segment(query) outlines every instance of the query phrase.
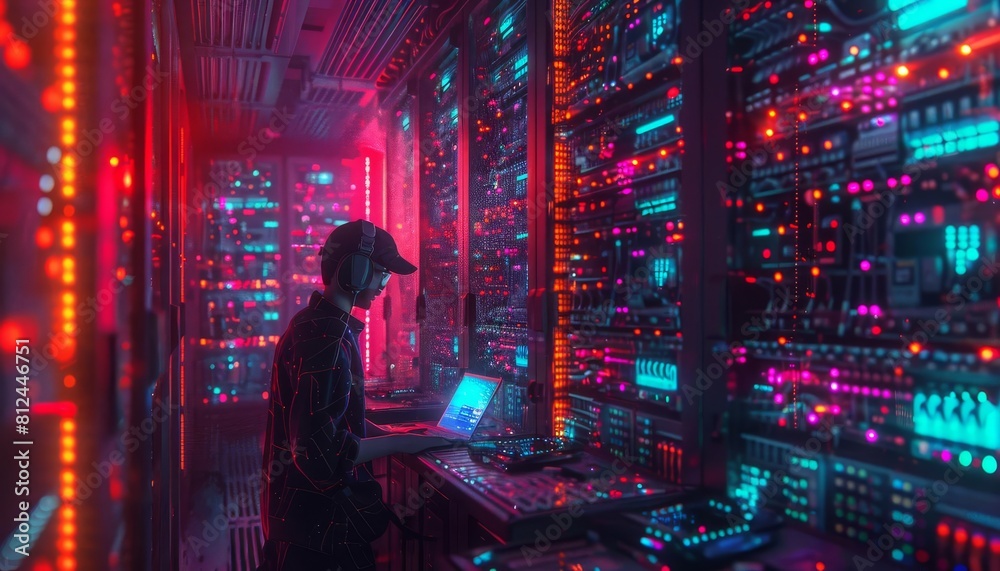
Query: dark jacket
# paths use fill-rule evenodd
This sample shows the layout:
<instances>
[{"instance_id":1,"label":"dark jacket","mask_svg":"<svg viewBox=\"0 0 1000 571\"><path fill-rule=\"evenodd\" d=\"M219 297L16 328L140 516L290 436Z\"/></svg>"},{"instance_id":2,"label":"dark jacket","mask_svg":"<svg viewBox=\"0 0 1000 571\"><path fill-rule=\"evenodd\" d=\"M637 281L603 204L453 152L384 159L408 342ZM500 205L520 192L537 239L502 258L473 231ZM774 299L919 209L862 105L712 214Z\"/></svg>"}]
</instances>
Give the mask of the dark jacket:
<instances>
[{"instance_id":1,"label":"dark jacket","mask_svg":"<svg viewBox=\"0 0 1000 571\"><path fill-rule=\"evenodd\" d=\"M294 498L297 490L302 490L300 497L315 497L314 493L331 494L346 484L371 477L367 470L356 464L360 439L365 437L363 369L357 342L365 324L327 301L318 291L313 293L307 306L297 313L277 344L272 370L269 412L264 445L261 507L263 532L266 539L281 532L280 528L301 530L303 525L326 526L331 530L335 523L333 504L311 501L306 510Z\"/></svg>"}]
</instances>

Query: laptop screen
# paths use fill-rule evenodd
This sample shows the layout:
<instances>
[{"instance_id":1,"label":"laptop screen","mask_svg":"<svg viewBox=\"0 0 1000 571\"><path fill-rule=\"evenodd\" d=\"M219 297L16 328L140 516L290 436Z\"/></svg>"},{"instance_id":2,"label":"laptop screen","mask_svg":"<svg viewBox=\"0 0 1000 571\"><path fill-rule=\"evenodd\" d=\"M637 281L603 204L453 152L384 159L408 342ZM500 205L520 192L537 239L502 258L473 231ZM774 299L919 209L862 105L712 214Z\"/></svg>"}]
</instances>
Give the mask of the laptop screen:
<instances>
[{"instance_id":1,"label":"laptop screen","mask_svg":"<svg viewBox=\"0 0 1000 571\"><path fill-rule=\"evenodd\" d=\"M491 378L467 373L464 376L438 424L439 427L470 437L477 427L501 381L496 378Z\"/></svg>"}]
</instances>

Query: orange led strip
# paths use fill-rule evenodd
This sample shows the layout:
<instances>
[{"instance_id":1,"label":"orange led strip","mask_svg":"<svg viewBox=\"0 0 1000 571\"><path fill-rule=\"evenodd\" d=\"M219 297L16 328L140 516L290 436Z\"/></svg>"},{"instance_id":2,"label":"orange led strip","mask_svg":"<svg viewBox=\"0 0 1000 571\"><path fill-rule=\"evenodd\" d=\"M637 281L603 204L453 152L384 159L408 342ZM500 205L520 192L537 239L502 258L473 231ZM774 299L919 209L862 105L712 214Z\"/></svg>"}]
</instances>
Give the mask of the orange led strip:
<instances>
[{"instance_id":1,"label":"orange led strip","mask_svg":"<svg viewBox=\"0 0 1000 571\"><path fill-rule=\"evenodd\" d=\"M556 206L553 220L554 248L553 255L554 266L553 289L556 297L557 311L556 333L553 342L553 415L552 419L553 431L556 436L566 436L566 421L569 411L569 377L570 351L569 336L570 330L569 315L572 294L569 288L568 271L570 232L568 225L569 211L564 207ZM556 0L553 4L553 35L554 107L551 122L557 126L557 134L554 139L554 192L553 201L557 206L569 198L571 164L570 159L570 149L565 136L559 132L558 125L570 117L566 107L569 84L567 59L570 55L568 44L568 24L570 9L569 0Z\"/></svg>"},{"instance_id":2,"label":"orange led strip","mask_svg":"<svg viewBox=\"0 0 1000 571\"><path fill-rule=\"evenodd\" d=\"M64 341L60 350L60 361L69 361L76 349L76 339L79 334L79 325L75 309L77 305L76 236L77 225L74 219L75 210L72 205L77 194L78 161L76 152L77 134L77 75L77 9L76 0L58 0L55 31L55 64L61 78L58 91L62 94L60 110L56 112L59 129L59 141L62 152L58 172L60 176L60 189L64 204L62 222L57 224L59 240L62 250L58 256L61 266L56 315L57 332ZM74 468L77 459L76 420L71 416L60 421L60 496L62 504L59 510L59 523L57 527L57 570L70 571L77 569L77 512L73 504L77 475ZM63 382L64 390L71 394L76 385L77 380L70 370L64 370Z\"/></svg>"}]
</instances>

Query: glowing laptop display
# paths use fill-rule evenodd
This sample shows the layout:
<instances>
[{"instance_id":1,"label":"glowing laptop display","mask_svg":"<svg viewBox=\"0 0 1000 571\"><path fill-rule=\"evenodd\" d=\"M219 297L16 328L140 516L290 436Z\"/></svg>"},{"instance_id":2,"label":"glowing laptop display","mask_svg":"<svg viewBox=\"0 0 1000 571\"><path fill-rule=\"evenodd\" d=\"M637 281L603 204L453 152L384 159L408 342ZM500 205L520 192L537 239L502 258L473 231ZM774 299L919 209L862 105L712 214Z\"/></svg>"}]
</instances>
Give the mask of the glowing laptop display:
<instances>
[{"instance_id":1,"label":"glowing laptop display","mask_svg":"<svg viewBox=\"0 0 1000 571\"><path fill-rule=\"evenodd\" d=\"M484 415L488 406L501 383L500 379L465 373L457 389L439 421L437 427L446 431L470 439Z\"/></svg>"}]
</instances>

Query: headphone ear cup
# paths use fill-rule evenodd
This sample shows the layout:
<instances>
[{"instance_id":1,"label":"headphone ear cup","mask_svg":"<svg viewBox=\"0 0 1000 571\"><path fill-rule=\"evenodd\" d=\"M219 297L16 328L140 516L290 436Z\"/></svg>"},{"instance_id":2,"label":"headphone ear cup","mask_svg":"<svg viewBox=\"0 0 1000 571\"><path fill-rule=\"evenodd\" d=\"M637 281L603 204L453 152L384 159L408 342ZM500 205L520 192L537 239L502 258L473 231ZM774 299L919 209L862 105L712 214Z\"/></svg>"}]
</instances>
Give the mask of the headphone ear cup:
<instances>
[{"instance_id":1,"label":"headphone ear cup","mask_svg":"<svg viewBox=\"0 0 1000 571\"><path fill-rule=\"evenodd\" d=\"M359 292L365 290L370 285L373 273L373 268L370 259L366 256L357 254L353 254L343 262L339 276L340 283L344 288L355 292Z\"/></svg>"}]
</instances>

